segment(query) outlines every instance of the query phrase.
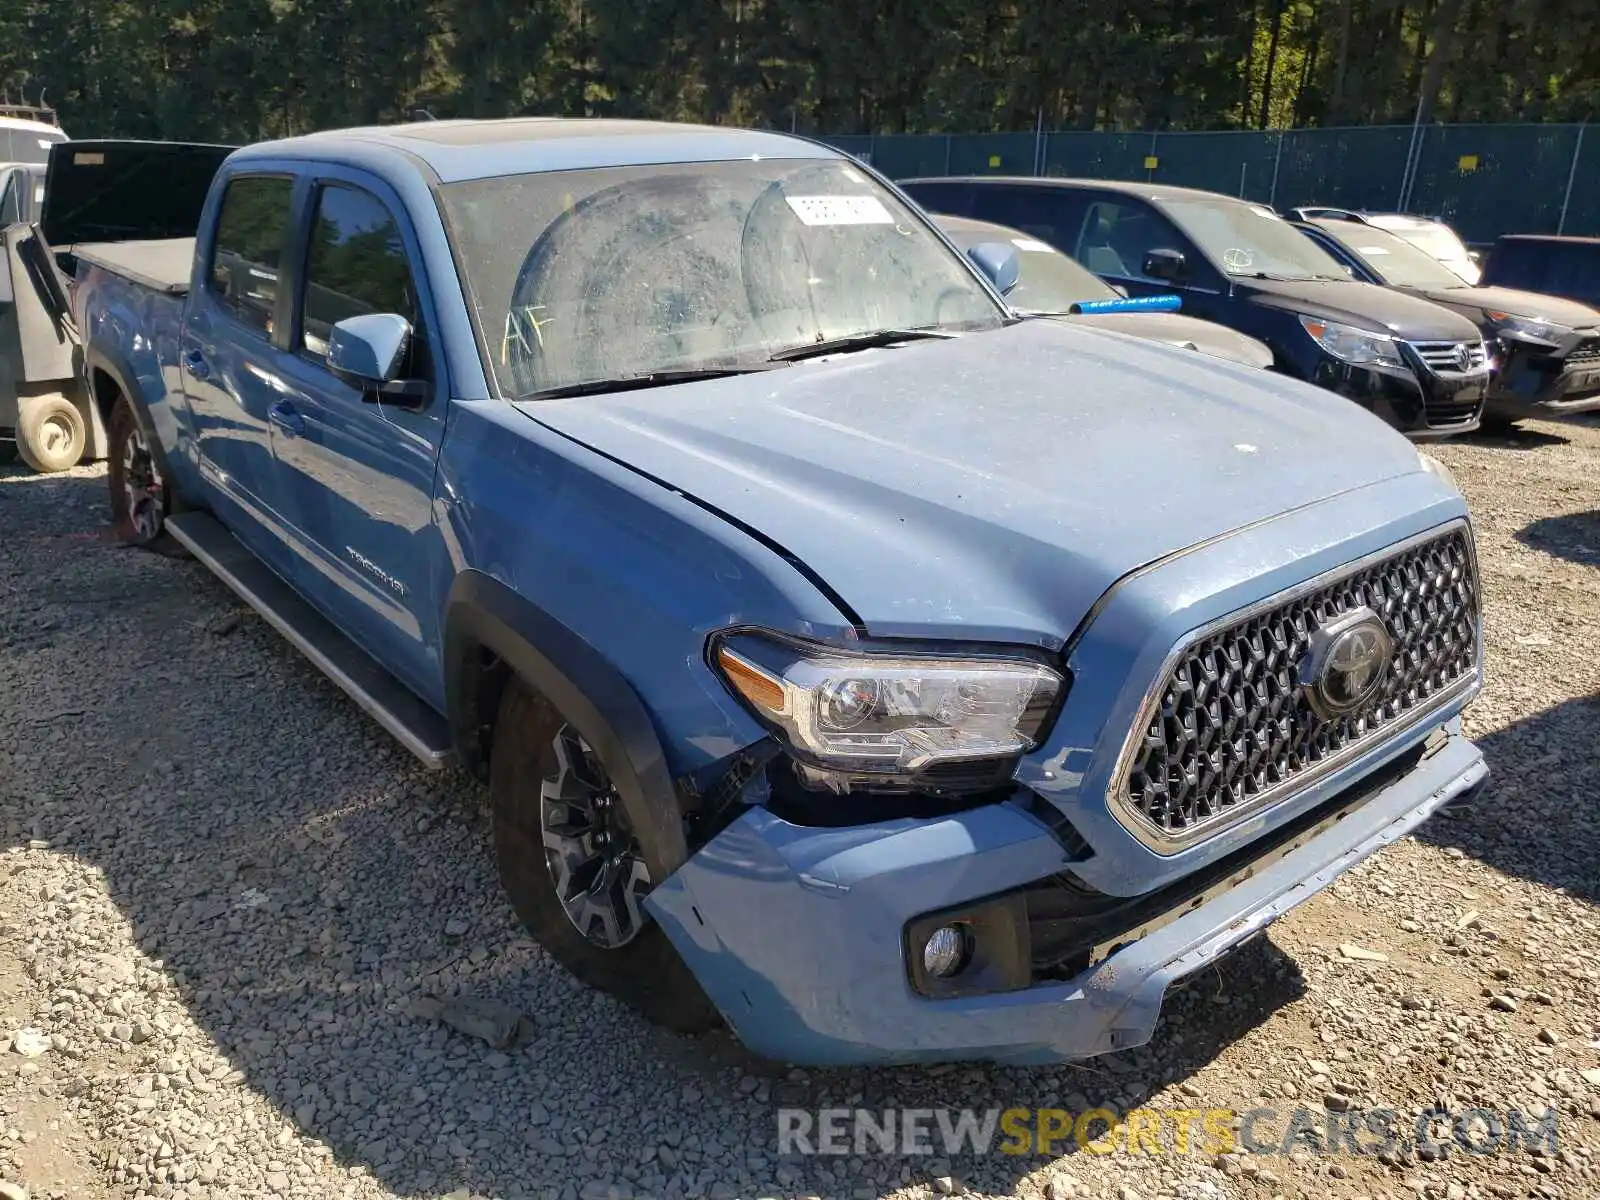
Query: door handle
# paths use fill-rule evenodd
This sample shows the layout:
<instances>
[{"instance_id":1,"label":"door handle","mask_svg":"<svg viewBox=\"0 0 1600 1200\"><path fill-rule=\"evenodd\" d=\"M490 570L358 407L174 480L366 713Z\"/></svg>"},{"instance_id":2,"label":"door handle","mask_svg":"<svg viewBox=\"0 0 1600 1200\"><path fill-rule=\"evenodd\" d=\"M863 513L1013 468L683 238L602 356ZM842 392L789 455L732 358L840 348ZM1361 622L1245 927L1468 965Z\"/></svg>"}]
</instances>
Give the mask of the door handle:
<instances>
[{"instance_id":1,"label":"door handle","mask_svg":"<svg viewBox=\"0 0 1600 1200\"><path fill-rule=\"evenodd\" d=\"M206 380L210 374L210 368L203 354L198 350L189 350L182 355L182 363L185 370L197 380Z\"/></svg>"},{"instance_id":2,"label":"door handle","mask_svg":"<svg viewBox=\"0 0 1600 1200\"><path fill-rule=\"evenodd\" d=\"M267 413L268 419L290 437L298 436L304 433L305 426L303 417L288 402L280 401L269 408Z\"/></svg>"}]
</instances>

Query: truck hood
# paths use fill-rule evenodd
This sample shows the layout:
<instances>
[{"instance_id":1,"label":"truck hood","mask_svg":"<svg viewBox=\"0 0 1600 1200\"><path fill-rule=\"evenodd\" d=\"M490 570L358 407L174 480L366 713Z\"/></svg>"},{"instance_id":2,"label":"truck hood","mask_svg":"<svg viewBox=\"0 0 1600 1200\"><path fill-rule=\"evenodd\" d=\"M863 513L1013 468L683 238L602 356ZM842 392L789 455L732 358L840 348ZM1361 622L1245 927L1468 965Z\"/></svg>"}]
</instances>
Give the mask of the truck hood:
<instances>
[{"instance_id":1,"label":"truck hood","mask_svg":"<svg viewBox=\"0 0 1600 1200\"><path fill-rule=\"evenodd\" d=\"M1503 287L1483 286L1440 289L1407 288L1408 292L1435 303L1445 305L1471 319L1484 319L1483 314L1490 310L1515 316L1552 322L1576 330L1588 330L1600 325L1600 312L1586 305L1567 299Z\"/></svg>"},{"instance_id":2,"label":"truck hood","mask_svg":"<svg viewBox=\"0 0 1600 1200\"><path fill-rule=\"evenodd\" d=\"M1465 318L1428 301L1381 286L1350 280L1236 280L1235 293L1267 307L1344 323L1365 330L1386 332L1407 341L1463 341L1479 339L1479 329Z\"/></svg>"},{"instance_id":3,"label":"truck hood","mask_svg":"<svg viewBox=\"0 0 1600 1200\"><path fill-rule=\"evenodd\" d=\"M1416 448L1385 424L1328 391L1184 350L1127 341L1048 321L1027 321L1001 330L799 363L771 372L606 396L518 403L529 417L751 528L804 563L873 636L965 638L1060 646L1114 581L1144 564L1246 525L1420 468Z\"/></svg>"},{"instance_id":4,"label":"truck hood","mask_svg":"<svg viewBox=\"0 0 1600 1200\"><path fill-rule=\"evenodd\" d=\"M1172 345L1191 346L1198 351L1245 365L1264 369L1273 365L1274 357L1269 347L1253 338L1216 323L1176 313L1152 312L1108 312L1050 318Z\"/></svg>"}]
</instances>

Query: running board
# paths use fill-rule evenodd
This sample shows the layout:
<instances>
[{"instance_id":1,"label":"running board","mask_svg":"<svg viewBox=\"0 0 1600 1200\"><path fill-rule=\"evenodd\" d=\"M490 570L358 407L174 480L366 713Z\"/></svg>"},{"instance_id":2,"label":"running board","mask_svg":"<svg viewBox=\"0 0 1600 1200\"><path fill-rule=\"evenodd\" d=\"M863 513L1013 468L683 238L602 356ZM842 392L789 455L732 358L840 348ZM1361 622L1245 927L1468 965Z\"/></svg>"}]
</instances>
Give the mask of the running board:
<instances>
[{"instance_id":1,"label":"running board","mask_svg":"<svg viewBox=\"0 0 1600 1200\"><path fill-rule=\"evenodd\" d=\"M188 512L167 517L164 529L304 655L398 741L429 768L442 769L455 759L446 721L313 608L208 513Z\"/></svg>"}]
</instances>

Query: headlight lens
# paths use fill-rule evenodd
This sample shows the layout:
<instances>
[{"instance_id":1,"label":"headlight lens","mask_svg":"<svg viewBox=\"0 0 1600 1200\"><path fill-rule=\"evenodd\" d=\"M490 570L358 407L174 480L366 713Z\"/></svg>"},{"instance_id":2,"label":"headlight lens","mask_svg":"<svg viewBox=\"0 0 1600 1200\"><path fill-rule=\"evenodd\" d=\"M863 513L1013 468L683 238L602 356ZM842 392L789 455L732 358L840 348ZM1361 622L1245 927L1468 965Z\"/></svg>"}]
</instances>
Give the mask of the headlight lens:
<instances>
[{"instance_id":1,"label":"headlight lens","mask_svg":"<svg viewBox=\"0 0 1600 1200\"><path fill-rule=\"evenodd\" d=\"M810 765L849 776L906 778L943 764L1006 760L1031 749L1062 687L1062 677L1047 666L1023 660L897 656L845 652L829 647L749 633L722 638L714 646L712 661L731 688L756 714L782 734L798 757Z\"/></svg>"},{"instance_id":2,"label":"headlight lens","mask_svg":"<svg viewBox=\"0 0 1600 1200\"><path fill-rule=\"evenodd\" d=\"M1461 490L1451 471L1444 463L1428 453L1418 451L1422 468L1429 473L1434 475L1458 492Z\"/></svg>"},{"instance_id":3,"label":"headlight lens","mask_svg":"<svg viewBox=\"0 0 1600 1200\"><path fill-rule=\"evenodd\" d=\"M1378 365L1401 368L1405 365L1394 339L1388 335L1372 332L1311 316L1300 315L1299 320L1306 332L1328 353L1342 361L1358 365Z\"/></svg>"},{"instance_id":4,"label":"headlight lens","mask_svg":"<svg viewBox=\"0 0 1600 1200\"><path fill-rule=\"evenodd\" d=\"M1573 331L1569 328L1555 323L1531 318L1517 317L1503 312L1487 311L1487 315L1495 322L1498 331L1504 333L1514 333L1540 340L1555 342L1567 337Z\"/></svg>"}]
</instances>

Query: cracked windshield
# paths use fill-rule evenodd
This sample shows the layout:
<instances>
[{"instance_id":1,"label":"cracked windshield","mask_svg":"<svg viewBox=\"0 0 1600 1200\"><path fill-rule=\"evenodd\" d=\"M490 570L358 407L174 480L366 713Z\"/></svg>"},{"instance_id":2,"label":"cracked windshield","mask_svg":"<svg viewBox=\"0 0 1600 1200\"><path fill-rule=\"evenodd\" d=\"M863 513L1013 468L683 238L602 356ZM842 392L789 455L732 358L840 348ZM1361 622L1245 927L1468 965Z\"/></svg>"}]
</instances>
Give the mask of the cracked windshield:
<instances>
[{"instance_id":1,"label":"cracked windshield","mask_svg":"<svg viewBox=\"0 0 1600 1200\"><path fill-rule=\"evenodd\" d=\"M502 391L517 398L566 391L594 382L641 379L666 373L765 369L811 347L891 330L917 337L997 328L1006 317L969 268L917 216L862 173L836 161L737 161L606 169L496 178L449 185L442 190L482 335Z\"/></svg>"}]
</instances>

